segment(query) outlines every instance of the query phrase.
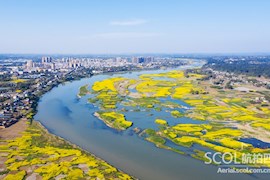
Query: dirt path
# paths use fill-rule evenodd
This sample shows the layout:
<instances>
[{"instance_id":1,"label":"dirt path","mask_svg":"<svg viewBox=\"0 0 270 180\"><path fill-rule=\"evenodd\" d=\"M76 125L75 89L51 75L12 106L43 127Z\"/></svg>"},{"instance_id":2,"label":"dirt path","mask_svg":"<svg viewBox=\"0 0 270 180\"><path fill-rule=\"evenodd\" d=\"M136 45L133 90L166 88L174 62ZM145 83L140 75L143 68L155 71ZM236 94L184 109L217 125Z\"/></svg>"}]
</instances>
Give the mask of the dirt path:
<instances>
[{"instance_id":1,"label":"dirt path","mask_svg":"<svg viewBox=\"0 0 270 180\"><path fill-rule=\"evenodd\" d=\"M28 126L26 122L27 122L27 119L21 119L20 121L7 128L3 129L0 129L0 139L6 140L11 139L13 139L17 137L20 137L22 132L26 130L27 126Z\"/></svg>"}]
</instances>

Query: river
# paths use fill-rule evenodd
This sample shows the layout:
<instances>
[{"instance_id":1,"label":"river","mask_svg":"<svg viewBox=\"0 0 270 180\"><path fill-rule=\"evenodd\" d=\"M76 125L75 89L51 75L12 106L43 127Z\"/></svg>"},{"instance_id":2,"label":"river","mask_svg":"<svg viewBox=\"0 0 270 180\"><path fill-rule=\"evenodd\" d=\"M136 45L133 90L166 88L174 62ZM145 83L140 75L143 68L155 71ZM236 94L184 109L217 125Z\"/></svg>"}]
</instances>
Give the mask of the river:
<instances>
[{"instance_id":1,"label":"river","mask_svg":"<svg viewBox=\"0 0 270 180\"><path fill-rule=\"evenodd\" d=\"M49 92L43 95L38 104L37 113L34 118L42 123L50 132L67 140L75 144L101 158L117 168L131 175L140 179L151 180L169 180L190 179L194 180L201 179L215 180L232 179L269 179L269 176L264 176L256 177L255 175L237 174L217 174L218 167L211 165L206 165L201 161L163 149L158 149L155 145L140 138L130 130L123 132L119 132L108 127L100 120L92 115L98 108L87 102L87 97L78 99L77 95L80 86L87 84L91 85L95 82L113 76L136 77L141 74L156 73L169 71L170 69L166 70L158 70L134 72L130 72L111 74L102 74L83 79L76 81L66 83L54 88ZM196 67L200 67L203 62L196 62L191 66L184 66L177 69L184 69Z\"/></svg>"}]
</instances>

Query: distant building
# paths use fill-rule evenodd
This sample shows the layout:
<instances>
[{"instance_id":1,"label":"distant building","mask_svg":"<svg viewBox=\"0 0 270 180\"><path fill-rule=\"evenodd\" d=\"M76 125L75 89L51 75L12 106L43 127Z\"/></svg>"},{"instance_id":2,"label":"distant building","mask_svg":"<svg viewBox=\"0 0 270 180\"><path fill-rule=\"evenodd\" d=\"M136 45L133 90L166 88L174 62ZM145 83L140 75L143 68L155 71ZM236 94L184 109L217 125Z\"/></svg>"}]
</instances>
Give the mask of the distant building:
<instances>
[{"instance_id":1,"label":"distant building","mask_svg":"<svg viewBox=\"0 0 270 180\"><path fill-rule=\"evenodd\" d=\"M51 69L54 70L56 69L55 64L56 63L51 63Z\"/></svg>"},{"instance_id":2,"label":"distant building","mask_svg":"<svg viewBox=\"0 0 270 180\"><path fill-rule=\"evenodd\" d=\"M154 58L152 57L146 57L145 59L145 63L150 63L154 61Z\"/></svg>"},{"instance_id":3,"label":"distant building","mask_svg":"<svg viewBox=\"0 0 270 180\"><path fill-rule=\"evenodd\" d=\"M42 57L42 61L43 65L45 63L51 63L52 61L52 57L44 57L46 56Z\"/></svg>"},{"instance_id":4,"label":"distant building","mask_svg":"<svg viewBox=\"0 0 270 180\"><path fill-rule=\"evenodd\" d=\"M138 59L138 63L144 63L145 62L145 58L143 57L139 57Z\"/></svg>"},{"instance_id":5,"label":"distant building","mask_svg":"<svg viewBox=\"0 0 270 180\"><path fill-rule=\"evenodd\" d=\"M134 64L145 63L146 59L147 58L141 57L133 57L132 60L133 65Z\"/></svg>"},{"instance_id":6,"label":"distant building","mask_svg":"<svg viewBox=\"0 0 270 180\"><path fill-rule=\"evenodd\" d=\"M74 68L81 67L81 63L74 61L70 62L69 63L69 68Z\"/></svg>"},{"instance_id":7,"label":"distant building","mask_svg":"<svg viewBox=\"0 0 270 180\"><path fill-rule=\"evenodd\" d=\"M121 62L122 58L120 57L116 57L116 62Z\"/></svg>"},{"instance_id":8,"label":"distant building","mask_svg":"<svg viewBox=\"0 0 270 180\"><path fill-rule=\"evenodd\" d=\"M32 60L28 60L26 64L26 68L28 69L32 69L34 66L33 61Z\"/></svg>"},{"instance_id":9,"label":"distant building","mask_svg":"<svg viewBox=\"0 0 270 180\"><path fill-rule=\"evenodd\" d=\"M131 60L133 64L137 64L138 62L138 58L136 57L132 57L132 60Z\"/></svg>"}]
</instances>

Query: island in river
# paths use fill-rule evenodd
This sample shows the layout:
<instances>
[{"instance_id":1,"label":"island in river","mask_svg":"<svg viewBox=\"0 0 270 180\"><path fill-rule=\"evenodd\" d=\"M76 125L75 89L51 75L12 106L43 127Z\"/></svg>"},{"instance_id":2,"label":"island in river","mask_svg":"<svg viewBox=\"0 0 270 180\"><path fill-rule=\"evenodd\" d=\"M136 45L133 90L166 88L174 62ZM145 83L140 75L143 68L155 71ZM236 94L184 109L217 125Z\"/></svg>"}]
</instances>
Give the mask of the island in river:
<instances>
[{"instance_id":1,"label":"island in river","mask_svg":"<svg viewBox=\"0 0 270 180\"><path fill-rule=\"evenodd\" d=\"M242 157L248 153L254 155L264 154L270 153L270 147L262 147L254 145L249 139L253 138L265 143L270 143L270 129L268 124L270 120L270 111L269 106L263 104L254 104L251 100L259 96L260 92L255 91L245 92L228 89L220 89L213 86L199 68L195 70L187 72L175 70L163 73L151 74L142 74L137 78L127 78L122 76L109 78L97 81L86 91L85 86L82 85L80 95L89 95L88 102L95 104L99 110L93 113L108 126L117 130L122 131L132 128L139 136L161 148L167 149L181 154L185 154L203 161L207 160L205 154L210 151L214 152L227 153L229 152L235 155L235 159L240 162L247 165L259 167L270 167L270 158L267 156L260 156L256 163L248 162L244 163ZM156 125L150 124L143 127L136 127L130 115L134 114L139 116L141 121L151 118ZM139 112L144 112L144 116L141 116Z\"/></svg>"}]
</instances>

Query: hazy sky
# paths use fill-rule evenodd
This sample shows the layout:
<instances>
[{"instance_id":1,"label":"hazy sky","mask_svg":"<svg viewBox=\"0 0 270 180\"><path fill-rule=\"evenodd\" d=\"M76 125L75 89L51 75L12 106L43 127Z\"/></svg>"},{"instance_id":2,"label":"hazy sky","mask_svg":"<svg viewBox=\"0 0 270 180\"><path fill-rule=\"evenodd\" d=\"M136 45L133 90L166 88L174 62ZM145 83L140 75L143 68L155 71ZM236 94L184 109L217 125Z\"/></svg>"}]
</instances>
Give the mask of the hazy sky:
<instances>
[{"instance_id":1,"label":"hazy sky","mask_svg":"<svg viewBox=\"0 0 270 180\"><path fill-rule=\"evenodd\" d=\"M270 0L0 0L0 53L70 53L74 54L87 53L89 54L94 53L216 53L259 52L270 52Z\"/></svg>"}]
</instances>

